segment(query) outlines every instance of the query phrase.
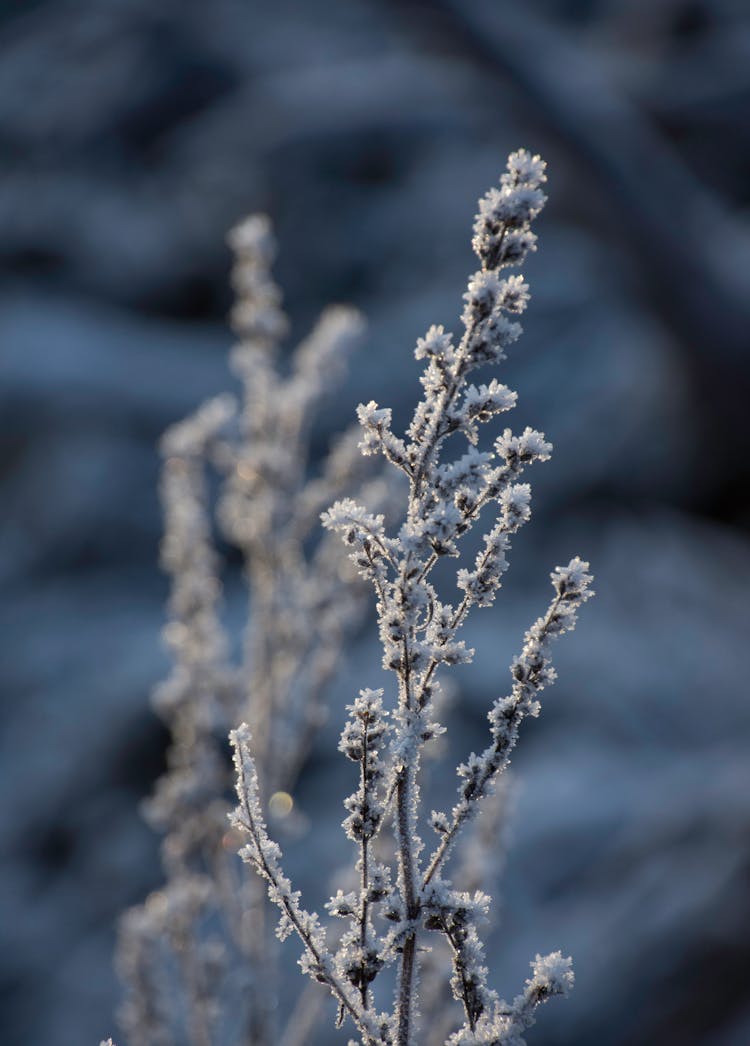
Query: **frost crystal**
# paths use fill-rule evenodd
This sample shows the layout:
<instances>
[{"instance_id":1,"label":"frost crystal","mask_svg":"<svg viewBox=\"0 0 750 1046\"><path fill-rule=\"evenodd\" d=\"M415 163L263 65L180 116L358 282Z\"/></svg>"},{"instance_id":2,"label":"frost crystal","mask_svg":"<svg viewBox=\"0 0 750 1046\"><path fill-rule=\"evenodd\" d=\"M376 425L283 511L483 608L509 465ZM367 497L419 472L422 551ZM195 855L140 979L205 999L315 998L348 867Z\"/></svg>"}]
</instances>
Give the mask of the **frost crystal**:
<instances>
[{"instance_id":1,"label":"frost crystal","mask_svg":"<svg viewBox=\"0 0 750 1046\"><path fill-rule=\"evenodd\" d=\"M339 535L358 573L374 586L384 668L394 675L393 697L387 703L383 690L362 690L353 703L338 748L359 769L357 786L345 801L344 831L356 848L357 889L337 890L325 909L349 926L330 953L280 870L278 849L268 837L257 800L258 786L246 732L235 734L239 805L233 821L251 840L240 852L268 882L270 895L305 947L304 970L326 985L339 1004L339 1021L350 1018L366 1046L410 1046L417 1041L418 966L430 933L444 935L453 955L450 988L463 1013L464 1025L445 1040L452 1046L505 1043L520 1046L538 1005L572 987L571 963L558 952L534 960L532 977L512 1004L504 1003L489 983L480 928L490 912L490 898L481 888L455 889L445 873L447 863L466 827L487 804L491 810L497 779L507 767L523 718L539 714L541 692L556 679L550 658L550 641L574 627L578 608L591 596L588 565L577 558L552 573L554 596L547 611L526 633L522 650L511 665L510 693L496 701L489 714L489 744L481 754L471 753L459 767L458 801L449 813L433 811L428 820L439 841L426 861L421 833L421 760L424 747L443 731L432 707L441 669L469 661L474 653L458 635L472 607L490 606L500 588L512 539L531 516L531 487L520 479L527 466L548 459L552 449L543 434L527 427L519 436L506 429L489 450L478 450L479 427L515 405L517 395L493 378L481 385L468 384L468 376L480 366L499 363L522 332L516 318L528 306L529 288L521 276L502 272L521 261L537 242L530 225L544 205L545 164L524 150L512 154L499 185L481 198L472 242L482 268L469 278L462 316L464 331L459 342L435 325L417 342L415 357L423 362L423 394L404 437L393 433L391 410L372 401L357 408L363 455L381 455L408 478L409 492L402 525L391 534L384 517L347 495L321 514L324 528ZM456 577L459 599L443 598L430 578L438 560L461 555L461 541L487 507L495 515L472 565L459 566ZM396 996L391 1014L375 1014L373 985L382 968L396 965ZM448 436L462 434L469 445L453 454L446 452ZM391 847L383 829L391 816L393 828ZM465 842L476 847L476 836L466 833Z\"/></svg>"},{"instance_id":2,"label":"frost crystal","mask_svg":"<svg viewBox=\"0 0 750 1046\"><path fill-rule=\"evenodd\" d=\"M179 1041L204 1046L231 1039L263 1046L282 1041L275 1000L276 938L298 938L301 970L335 998L338 1027L346 1021L363 1046L416 1046L420 993L434 1028L422 1022L427 1039L451 1046L521 1046L539 1005L573 986L571 961L558 952L536 957L522 991L508 1004L491 985L482 936L493 909L485 886L506 804L505 772L525 718L540 714L542 692L555 681L551 641L575 627L578 610L592 594L588 564L577 558L551 572L553 596L545 613L531 625L510 668L509 688L490 708L488 745L460 762L456 805L425 818L423 754L444 729L437 720L441 673L475 656L459 634L472 608L490 606L500 590L512 541L531 515L531 488L522 476L529 465L549 459L552 445L531 427L479 444L480 427L516 405L516 394L494 378L470 385L475 369L500 363L519 336L530 289L521 275L505 273L537 246L531 224L544 206L545 163L521 149L511 155L501 181L480 200L472 242L481 267L467 281L460 340L435 325L416 344L423 391L405 435L394 434L391 409L371 401L358 407L359 436L349 432L337 443L317 479L306 478L306 446L311 419L342 366L362 323L350 309L328 309L282 373L274 353L287 324L269 267L276 250L267 218L255 215L233 229L236 346L231 361L243 388L239 408L222 396L165 435L163 493L166 527L161 559L173 582L166 638L175 666L155 700L172 733L169 768L148 805L149 816L164 832L165 886L123 919L119 965L129 989L122 1020L132 1042L153 1046ZM363 688L349 706L338 749L351 765L352 791L344 800L343 829L355 852L353 872L324 906L336 929L329 933L283 871L281 850L269 831L270 794L288 795L321 715L321 697L362 603L359 576L373 587L389 690ZM252 616L241 673L229 662L218 610L220 587L205 471L209 462L224 476L218 516L226 537L241 551L251 591ZM408 479L408 498L396 526L383 509L383 485L363 484L359 455L382 458ZM458 563L453 592L438 591L433 572L440 559L461 558L464 538L486 510L490 520L473 561ZM231 733L237 801L226 825L226 771L219 736L229 722L241 723ZM379 974L394 966L396 991L390 1011L378 1011ZM302 996L302 1013L291 1016L283 1041L303 1041L310 1028ZM442 978L428 943L442 936L451 966ZM436 837L430 854L421 835L425 819ZM454 851L464 858L454 866L455 885L446 875ZM249 876L239 874L231 850L238 850ZM454 1001L454 1013L445 1019L446 984ZM319 514L325 534L312 534Z\"/></svg>"},{"instance_id":3,"label":"frost crystal","mask_svg":"<svg viewBox=\"0 0 750 1046\"><path fill-rule=\"evenodd\" d=\"M243 385L240 405L229 395L211 400L163 436L162 499L166 524L160 559L171 580L168 623L163 634L173 660L173 670L153 699L172 736L167 769L144 808L151 824L163 833L164 886L122 920L117 964L127 989L120 1020L130 1042L150 1046L182 1041L198 1046L225 1042L229 1027L243 1040L264 1046L277 1042L276 953L263 886L253 873L237 875L234 832L227 832L229 774L223 738L229 727L243 718L251 719L261 748L262 805L268 795L291 792L313 735L324 717L323 692L364 606L364 590L333 535L316 538L320 509L353 488L361 489L365 474L353 431L338 440L317 478L306 477L310 419L342 370L363 323L353 309L327 308L309 337L294 351L288 373L276 362L277 343L288 327L270 268L276 249L268 218L255 215L242 222L228 236L235 255L232 279L237 298L230 321L238 338L231 361ZM251 610L243 666L231 664L219 610L222 588L210 500L212 471L222 480L218 514L225 537L240 550L250 593ZM285 910L276 934L281 938L298 929ZM364 488L375 507L383 500L383 484Z\"/></svg>"}]
</instances>

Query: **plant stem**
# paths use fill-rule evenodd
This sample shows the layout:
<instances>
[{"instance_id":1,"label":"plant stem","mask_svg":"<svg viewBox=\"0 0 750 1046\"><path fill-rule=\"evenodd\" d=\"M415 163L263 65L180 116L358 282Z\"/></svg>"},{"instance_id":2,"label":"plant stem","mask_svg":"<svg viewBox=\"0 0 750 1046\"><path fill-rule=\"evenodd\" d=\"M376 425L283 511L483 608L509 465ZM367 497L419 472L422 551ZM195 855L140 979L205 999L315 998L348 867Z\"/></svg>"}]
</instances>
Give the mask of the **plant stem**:
<instances>
[{"instance_id":1,"label":"plant stem","mask_svg":"<svg viewBox=\"0 0 750 1046\"><path fill-rule=\"evenodd\" d=\"M368 867L368 849L369 837L364 833L361 842L361 849L360 922L360 943L362 952L363 974L360 989L363 1009L368 1009L368 988L364 978L364 958L367 941L368 901L369 874ZM362 794L365 806L363 813L366 821L369 813L367 806L367 781L366 777L368 736L367 722L363 722L363 739L361 769L361 782Z\"/></svg>"},{"instance_id":2,"label":"plant stem","mask_svg":"<svg viewBox=\"0 0 750 1046\"><path fill-rule=\"evenodd\" d=\"M413 859L410 817L412 771L410 767L404 767L401 772L397 788L397 823L399 850L399 861L402 878L407 921L411 925L402 950L397 1001L397 1046L409 1046L411 1029L413 982L416 946L416 922L419 912L413 872Z\"/></svg>"}]
</instances>

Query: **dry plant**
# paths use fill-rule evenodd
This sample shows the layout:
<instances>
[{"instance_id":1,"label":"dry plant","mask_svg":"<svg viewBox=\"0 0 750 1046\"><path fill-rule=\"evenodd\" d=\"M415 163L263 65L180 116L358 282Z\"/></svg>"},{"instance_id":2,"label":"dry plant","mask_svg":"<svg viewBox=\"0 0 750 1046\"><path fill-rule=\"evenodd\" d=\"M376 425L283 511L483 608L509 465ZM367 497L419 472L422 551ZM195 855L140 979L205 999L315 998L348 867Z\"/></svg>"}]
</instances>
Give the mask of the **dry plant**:
<instances>
[{"instance_id":1,"label":"dry plant","mask_svg":"<svg viewBox=\"0 0 750 1046\"><path fill-rule=\"evenodd\" d=\"M530 517L530 486L518 481L527 465L548 459L552 449L543 434L527 427L519 436L505 428L488 451L478 449L479 426L515 406L516 394L493 378L485 385L468 384L468 376L481 366L499 364L522 331L515 317L527 307L528 287L520 275L501 276L502 269L520 264L537 243L530 224L544 206L545 163L523 149L511 155L499 185L481 198L472 243L482 267L469 278L462 318L464 332L458 344L440 327L432 327L416 346L415 358L426 361L421 380L424 390L404 439L392 432L390 410L371 402L358 408L364 455L380 454L408 479L408 499L399 530L389 534L383 515L345 496L321 516L326 529L340 534L358 571L375 589L384 668L395 676L392 697L386 700L383 689L363 689L351 705L338 748L359 767L356 788L344 803L348 813L343 825L356 850L357 889L333 896L325 908L349 926L333 943L318 914L307 911L281 866L281 850L268 833L262 799L263 773L256 752L265 758L245 722L232 732L238 801L231 823L246 837L240 856L265 880L270 900L280 908L279 938L296 934L303 945L300 967L329 990L339 1006L338 1024L349 1020L365 1046L411 1046L420 1040L435 1042L429 1022L418 1028L419 955L433 933L443 934L451 946L453 995L463 1010L463 1025L447 1039L448 1046L519 1046L539 1004L573 986L572 962L557 952L533 960L531 977L510 1004L489 987L479 927L487 916L491 898L482 892L457 889L446 875L446 863L508 764L523 718L539 715L541 691L556 679L550 658L550 641L575 627L578 609L591 595L588 565L577 558L551 572L554 594L546 612L527 630L520 654L512 661L510 691L491 706L488 746L458 766L458 801L449 813L432 811L429 822L438 839L431 854L424 856L420 765L424 748L443 731L434 712L441 669L470 661L474 653L458 635L472 608L491 606L501 585L511 538ZM441 558L459 556L459 543L490 505L496 514L473 564L457 570L454 603L441 598L430 577ZM396 966L396 996L389 1010L377 1008L373 985L382 969ZM375 841L390 818L395 830L390 854L374 853ZM469 445L450 453L448 439L461 436Z\"/></svg>"},{"instance_id":2,"label":"dry plant","mask_svg":"<svg viewBox=\"0 0 750 1046\"><path fill-rule=\"evenodd\" d=\"M278 1043L276 949L264 887L236 858L236 842L227 822L231 792L231 762L226 739L229 728L244 718L252 721L261 750L257 760L264 783L264 800L279 821L289 810L293 786L315 732L326 714L324 691L364 610L366 590L333 536L320 532L319 513L332 499L351 490L363 491L372 506L380 506L388 490L358 453L356 428L339 438L316 476L307 477L310 425L322 401L340 379L363 322L353 309L330 307L285 367L278 344L288 330L279 292L269 273L276 248L266 216L249 217L229 234L234 254L233 282L237 296L231 322L238 339L230 360L243 388L239 406L230 395L211 400L164 435L161 491L165 522L161 561L171 580L169 620L163 633L174 663L170 676L155 692L155 706L171 732L168 767L144 809L149 822L165 835L161 851L166 883L122 918L117 960L126 995L119 1019L127 1040L139 1046L166 1046L177 1041L202 1046L239 1042L265 1046ZM211 502L218 481L218 520L225 540L240 551L249 599L247 634L241 664L232 664L220 608L222 589ZM290 1023L305 1023L302 1011Z\"/></svg>"}]
</instances>

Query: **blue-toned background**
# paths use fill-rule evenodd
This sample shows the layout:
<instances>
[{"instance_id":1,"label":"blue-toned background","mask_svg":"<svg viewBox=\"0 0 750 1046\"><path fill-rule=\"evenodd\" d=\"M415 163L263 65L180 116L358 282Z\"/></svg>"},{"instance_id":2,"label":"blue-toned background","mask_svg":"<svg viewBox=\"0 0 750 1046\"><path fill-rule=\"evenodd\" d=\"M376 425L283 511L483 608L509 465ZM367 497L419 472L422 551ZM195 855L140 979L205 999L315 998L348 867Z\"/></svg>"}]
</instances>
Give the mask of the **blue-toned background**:
<instances>
[{"instance_id":1,"label":"blue-toned background","mask_svg":"<svg viewBox=\"0 0 750 1046\"><path fill-rule=\"evenodd\" d=\"M534 299L503 379L520 392L513 425L541 427L557 446L553 461L534 475L536 515L520 537L498 610L477 616L467 632L478 658L463 674L456 759L482 740L484 710L505 687L507 663L547 598L547 570L578 552L592 561L599 595L556 655L561 678L538 722L528 724L514 763L519 790L514 843L502 884L504 910L492 951L500 990L514 994L534 953L559 947L575 956L578 982L572 999L550 1008L529 1040L539 1046L744 1046L750 1039L750 700L748 696L750 384L750 18L743 0L253 0L38 1L0 6L0 351L2 362L2 712L0 788L2 1040L9 1046L83 1046L115 1032L116 983L111 968L115 916L158 883L157 841L140 822L137 806L162 768L166 734L148 708L149 690L167 669L158 637L166 586L156 567L159 523L156 442L161 431L208 395L227 388L227 227L246 211L267 209L277 225L281 250L277 271L298 334L331 299L356 303L369 316L369 338L315 434L318 451L363 398L393 405L402 424L419 389L412 345L432 322L456 326L467 274L475 267L468 236L477 197L498 177L507 152L524 144L549 160L549 204L538 224L540 250L525 268ZM310 818L327 816L329 840L339 814L317 803L326 773L341 770L334 745L340 710L377 658L371 623L332 694L333 709L298 801ZM317 889L337 860L310 835L302 845L322 862Z\"/></svg>"}]
</instances>

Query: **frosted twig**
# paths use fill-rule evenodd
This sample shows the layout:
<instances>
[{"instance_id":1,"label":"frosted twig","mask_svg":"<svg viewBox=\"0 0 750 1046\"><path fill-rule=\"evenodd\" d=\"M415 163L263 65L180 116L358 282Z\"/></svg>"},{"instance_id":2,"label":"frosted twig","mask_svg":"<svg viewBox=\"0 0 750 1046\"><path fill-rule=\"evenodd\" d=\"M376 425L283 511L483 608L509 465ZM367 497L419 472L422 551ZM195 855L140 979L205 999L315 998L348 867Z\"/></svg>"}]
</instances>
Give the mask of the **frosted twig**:
<instances>
[{"instance_id":1,"label":"frosted twig","mask_svg":"<svg viewBox=\"0 0 750 1046\"><path fill-rule=\"evenodd\" d=\"M512 750L517 742L520 723L526 715L539 715L538 694L555 680L556 674L548 654L549 640L575 628L578 607L593 595L589 587L592 577L587 572L589 565L576 558L565 568L558 567L551 575L556 594L545 616L537 621L526 634L522 653L512 662L511 671L514 681L510 696L496 701L489 715L492 744L478 757L473 752L457 771L463 782L459 789L460 801L453 809L450 821L440 822L441 842L432 856L424 876L423 887L427 885L446 859L461 828L476 811L476 806L487 794L494 778L507 765Z\"/></svg>"},{"instance_id":2,"label":"frosted twig","mask_svg":"<svg viewBox=\"0 0 750 1046\"><path fill-rule=\"evenodd\" d=\"M265 930L267 900L257 876L237 867L226 825L229 773L221 739L230 725L249 715L263 740L261 770L268 793L290 794L313 737L324 716L324 691L364 606L364 588L333 537L310 538L320 507L364 482L366 469L354 457L351 437L335 445L319 476L307 479L306 464L310 425L321 399L341 374L362 322L353 310L331 307L293 355L291 372L284 375L276 358L278 343L289 327L270 268L276 249L268 218L251 216L229 233L234 259L232 282L237 294L231 323L239 339L231 359L243 385L240 410L227 395L211 400L164 435L162 493L165 521L162 562L171 580L170 619L164 634L175 664L168 680L157 689L154 700L172 735L167 770L145 807L151 824L165 833L162 855L167 882L155 899L122 922L119 965L128 990L121 1017L129 1038L141 1046L165 1046L179 1037L193 1046L208 1046L232 1025L257 1046L268 1046L277 1041L275 947ZM249 592L248 638L241 670L227 661L228 644L217 612L221 591L207 472L214 465L224 477L218 504L226 537L241 550ZM383 501L383 486L368 485L374 506Z\"/></svg>"},{"instance_id":3,"label":"frosted twig","mask_svg":"<svg viewBox=\"0 0 750 1046\"><path fill-rule=\"evenodd\" d=\"M331 914L351 921L334 956L307 957L303 965L340 999L340 1020L350 1015L368 1042L412 1046L416 1041L419 938L424 928L443 932L453 954L452 991L464 1010L465 1026L448 1040L454 1046L523 1043L520 1032L532 1022L535 1006L572 985L569 963L557 953L537 961L525 991L509 1006L490 988L478 926L488 911L488 895L457 890L440 873L462 830L509 761L523 717L538 714L540 692L555 679L548 652L550 639L574 628L577 610L590 595L588 565L576 559L551 574L556 594L548 610L526 633L523 650L511 666L513 682L510 696L497 701L490 713L491 746L459 767L459 801L450 815L432 814L432 826L441 838L425 869L422 864L420 765L423 746L444 730L433 718L439 670L470 661L474 654L457 635L473 607L491 606L500 587L511 539L530 518L530 486L518 481L527 464L548 460L552 448L542 433L528 428L517 437L507 428L487 451L477 449L479 427L515 405L517 395L493 379L476 387L466 379L478 367L501 362L522 331L514 317L524 310L530 294L521 275L501 276L503 268L520 263L537 242L530 225L544 204L545 164L524 150L511 155L498 188L491 189L480 202L472 241L482 267L469 280L463 313L464 334L457 346L442 327L432 327L417 344L416 357L426 361L421 380L424 390L404 439L392 432L392 412L372 401L358 408L363 455L380 454L409 479L405 520L395 536L388 533L384 516L346 496L321 515L325 528L340 534L359 573L374 586L384 669L395 674L397 693L386 728L382 691L363 690L353 705L339 748L360 766L360 787L347 801L346 833L358 844L359 891L335 895L326 907ZM275 864L279 850L258 827L258 814L238 819L254 840L244 852L270 883L270 896L285 909L288 930L298 932L308 952L317 920L300 909ZM460 555L460 541L492 502L497 513L472 567L460 567L455 578L462 597L455 605L441 597L430 577L441 558ZM396 964L396 995L392 1014L371 1018L371 987L382 967ZM393 863L372 864L370 848L387 811L392 811L394 827ZM443 448L451 435L463 435L469 444L464 453L442 461ZM242 774L237 791L252 806L258 785ZM391 926L379 930L375 910Z\"/></svg>"},{"instance_id":4,"label":"frosted twig","mask_svg":"<svg viewBox=\"0 0 750 1046\"><path fill-rule=\"evenodd\" d=\"M244 860L253 864L257 871L268 883L270 899L279 907L282 916L276 933L282 940L294 930L306 949L300 963L302 969L327 986L333 995L363 1034L365 1043L391 1043L387 1033L387 1024L370 1016L363 1005L336 973L334 955L326 947L325 937L317 916L306 911L299 905L299 892L295 891L279 866L280 848L269 838L260 806L257 774L250 750L251 733L244 722L229 735L233 747L239 805L232 817L233 824L249 835L249 843L239 852Z\"/></svg>"},{"instance_id":5,"label":"frosted twig","mask_svg":"<svg viewBox=\"0 0 750 1046\"><path fill-rule=\"evenodd\" d=\"M168 1046L176 1020L192 1046L210 1046L220 1029L219 999L234 1011L224 1014L253 1046L269 1046L280 1038L273 1012L276 958L259 881L280 913L277 938L296 934L303 946L301 970L327 988L339 1006L338 1025L350 1019L364 1046L416 1046L421 942L429 930L443 935L451 956L451 987L464 1017L446 1046L522 1046L538 1005L569 990L574 982L570 961L559 952L536 957L524 989L509 1005L491 988L480 931L491 903L481 886L458 890L445 876L446 862L508 763L524 717L538 715L540 693L555 680L550 641L575 627L578 610L591 595L588 565L577 558L551 572L555 594L546 613L531 626L511 667L512 689L489 710L490 745L458 766L459 797L450 814L434 812L429 820L440 841L424 863L421 759L426 745L444 731L435 719L441 672L475 656L459 634L473 608L491 606L501 586L511 541L531 516L531 489L521 478L526 465L548 460L552 448L542 433L527 427L519 436L505 428L489 449L480 449L479 428L515 406L516 394L493 378L476 386L467 379L479 367L499 364L522 331L517 319L530 298L523 276L503 274L537 246L531 225L544 205L545 163L523 149L511 155L500 183L480 200L472 242L481 266L468 280L460 340L434 325L417 343L415 358L424 361L422 396L403 437L392 432L392 411L372 401L358 407L361 452L382 457L409 481L401 526L392 534L377 488L369 484L355 501L346 478L354 476L352 437L344 439L312 485L305 479L308 436L314 410L340 370L361 322L351 310L328 309L282 373L274 356L287 324L270 270L275 248L267 219L255 216L233 230L236 346L231 357L242 384L242 402L235 422L228 400L213 401L166 436L164 563L172 576L171 621L166 632L176 667L158 699L174 737L169 769L149 807L166 831L164 858L167 886L125 919L121 965L132 987L125 1022L138 1046ZM341 537L357 573L374 588L384 669L395 677L389 702L383 690L363 689L351 705L339 748L359 769L358 787L346 800L345 832L357 847L358 888L335 894L325 907L332 916L348 920L348 930L330 947L319 915L307 910L281 867L281 849L269 836L263 807L267 795L291 788L320 714L321 697L362 605L362 592L342 570L335 537ZM226 535L241 551L252 596L241 691L227 659L217 608L219 587L203 467L209 457L225 475L219 515ZM473 562L457 567L458 598L440 592L432 576L441 559L461 556L462 541L489 505L495 514ZM231 734L238 801L229 835L223 831L225 770L215 732L229 713L242 723ZM241 835L240 855L260 878L240 879L234 897L227 853ZM396 992L390 1012L378 1012L378 976L387 966L395 967ZM337 500L321 515L326 534L318 538L310 528L326 493ZM226 994L235 967L243 972L238 993ZM245 718L253 721L257 755L253 757ZM387 815L393 819L393 838L381 830ZM183 994L169 992L176 979Z\"/></svg>"}]
</instances>

